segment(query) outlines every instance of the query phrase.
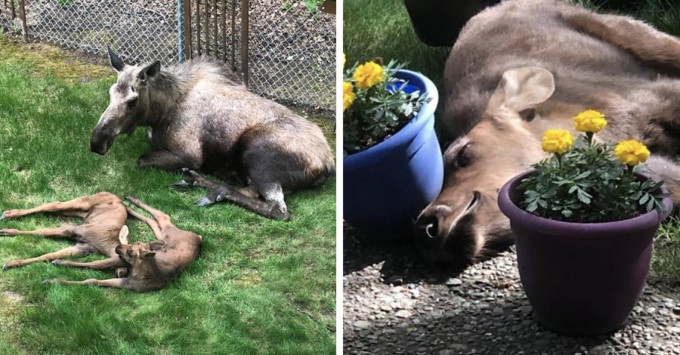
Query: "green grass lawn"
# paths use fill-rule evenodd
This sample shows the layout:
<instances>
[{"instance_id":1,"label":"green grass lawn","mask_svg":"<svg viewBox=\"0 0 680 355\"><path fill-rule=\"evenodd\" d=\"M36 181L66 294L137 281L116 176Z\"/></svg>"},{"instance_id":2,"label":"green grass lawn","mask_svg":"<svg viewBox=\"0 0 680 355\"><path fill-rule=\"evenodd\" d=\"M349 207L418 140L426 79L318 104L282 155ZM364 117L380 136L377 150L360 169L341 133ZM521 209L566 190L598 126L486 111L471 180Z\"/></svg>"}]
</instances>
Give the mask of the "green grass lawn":
<instances>
[{"instance_id":1,"label":"green grass lawn","mask_svg":"<svg viewBox=\"0 0 680 355\"><path fill-rule=\"evenodd\" d=\"M99 156L88 151L90 133L108 102L107 90L116 79L108 68L82 63L59 50L37 45L27 46L12 43L0 36L0 201L0 210L29 207L56 200L66 200L107 190L120 196L130 194L169 214L178 227L196 232L204 237L202 254L177 280L161 291L139 294L123 290L46 284L43 280L53 278L75 280L112 278L114 273L57 267L45 262L0 272L0 354L87 353L145 354L149 353L292 354L335 353L335 178L319 188L297 192L286 197L292 217L290 222L271 221L227 203L201 209L192 203L206 193L204 189L178 193L167 186L180 179L179 175L136 167L136 158L148 149L144 131L140 130L130 137L120 136L107 156ZM13 259L25 259L63 248L73 242L28 236L0 237L0 264ZM0 228L34 229L79 221L41 215L0 222ZM154 237L147 226L138 221L129 221L131 241L151 241ZM327 119L315 119L327 132L330 143L334 147L334 123Z\"/></svg>"},{"instance_id":2,"label":"green grass lawn","mask_svg":"<svg viewBox=\"0 0 680 355\"><path fill-rule=\"evenodd\" d=\"M450 48L442 47L428 47L420 42L412 28L403 1L387 0L344 0L344 26L343 30L344 46L343 50L347 58L347 68L357 61L362 62L377 57L384 58L385 62L393 59L409 63L408 68L423 73L430 78L441 88L443 70ZM657 280L680 282L680 219L663 224L656 240L652 271L652 278ZM660 29L680 37L680 5L673 3L669 0L636 1L626 9L627 13L644 20ZM593 7L605 0L573 0L588 6Z\"/></svg>"}]
</instances>

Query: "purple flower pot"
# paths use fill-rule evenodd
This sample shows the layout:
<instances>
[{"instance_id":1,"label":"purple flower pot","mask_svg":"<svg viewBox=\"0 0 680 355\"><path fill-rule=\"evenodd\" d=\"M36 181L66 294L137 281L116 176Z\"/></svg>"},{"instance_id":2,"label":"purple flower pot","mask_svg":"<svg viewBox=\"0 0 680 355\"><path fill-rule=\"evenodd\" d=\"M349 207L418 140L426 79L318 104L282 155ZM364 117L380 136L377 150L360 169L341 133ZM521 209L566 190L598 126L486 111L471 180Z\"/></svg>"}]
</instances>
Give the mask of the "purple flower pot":
<instances>
[{"instance_id":1,"label":"purple flower pot","mask_svg":"<svg viewBox=\"0 0 680 355\"><path fill-rule=\"evenodd\" d=\"M673 205L669 196L662 201L669 211L662 215L654 211L627 220L599 223L571 223L542 218L527 212L516 205L522 197L517 188L521 180L533 172L528 172L512 178L500 189L498 202L500 209L510 219L511 230L515 233L519 273L526 294L533 308L535 319L545 327L561 333L577 335L589 335L613 332L622 326L636 303L644 287L650 264L653 238L661 221L669 215Z\"/></svg>"},{"instance_id":2,"label":"purple flower pot","mask_svg":"<svg viewBox=\"0 0 680 355\"><path fill-rule=\"evenodd\" d=\"M443 169L442 154L434 127L434 114L438 101L438 92L434 84L422 74L406 70L397 70L395 77L409 81L404 91L409 92L417 90L428 95L430 101L422 105L417 115L410 122L388 139L363 151L345 156L343 160L344 207L343 218L359 231L364 239L373 240L393 240L410 237L413 227L413 222L421 210L439 194L443 181Z\"/></svg>"}]
</instances>

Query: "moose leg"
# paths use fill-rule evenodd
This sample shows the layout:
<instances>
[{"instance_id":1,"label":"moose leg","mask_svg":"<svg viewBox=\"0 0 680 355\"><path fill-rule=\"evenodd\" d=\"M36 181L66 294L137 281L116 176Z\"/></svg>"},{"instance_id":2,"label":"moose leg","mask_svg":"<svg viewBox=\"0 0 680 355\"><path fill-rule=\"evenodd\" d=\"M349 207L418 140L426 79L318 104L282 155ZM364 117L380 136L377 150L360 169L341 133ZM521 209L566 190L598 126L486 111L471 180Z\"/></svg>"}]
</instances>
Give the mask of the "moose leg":
<instances>
[{"instance_id":1,"label":"moose leg","mask_svg":"<svg viewBox=\"0 0 680 355\"><path fill-rule=\"evenodd\" d=\"M172 226L171 220L169 216L163 212L147 205L139 200L131 196L126 196L125 199L134 205L148 212L154 218L161 230L169 226ZM147 224L153 228L152 224L150 224L147 218ZM157 234L156 234L157 238L162 238Z\"/></svg>"},{"instance_id":2,"label":"moose leg","mask_svg":"<svg viewBox=\"0 0 680 355\"><path fill-rule=\"evenodd\" d=\"M89 279L82 281L70 281L59 279L46 280L46 282L58 283L62 285L96 285L102 287L122 288L131 289L127 278L119 278L115 279L100 280L96 279Z\"/></svg>"},{"instance_id":3,"label":"moose leg","mask_svg":"<svg viewBox=\"0 0 680 355\"><path fill-rule=\"evenodd\" d=\"M661 32L642 22L625 16L599 14L583 9L577 9L574 11L570 11L563 16L564 20L573 27L613 45L631 52L639 58L645 61L659 64L674 72L680 72L680 40L674 37Z\"/></svg>"},{"instance_id":4,"label":"moose leg","mask_svg":"<svg viewBox=\"0 0 680 355\"><path fill-rule=\"evenodd\" d=\"M202 176L196 172L191 170L187 172L190 176L191 186L198 186L210 189L210 193L195 203L200 206L207 206L219 202L228 201L241 207L259 214L265 217L280 220L287 220L289 216L283 202L283 195L281 188L274 185L269 186L268 189L262 189L256 188L265 199L262 200L252 195L252 188L248 188L240 190L224 184L215 183ZM281 207L281 203L283 203L283 210Z\"/></svg>"},{"instance_id":5,"label":"moose leg","mask_svg":"<svg viewBox=\"0 0 680 355\"><path fill-rule=\"evenodd\" d=\"M142 155L138 160L138 164L139 168L152 167L167 171L175 171L191 165L180 157L168 150L159 150Z\"/></svg>"},{"instance_id":6,"label":"moose leg","mask_svg":"<svg viewBox=\"0 0 680 355\"><path fill-rule=\"evenodd\" d=\"M82 197L64 202L53 202L44 204L34 208L21 210L21 209L10 210L4 211L0 217L0 220L5 219L16 218L40 212L53 213L60 213L65 215L83 218L91 208L91 204L86 197Z\"/></svg>"},{"instance_id":7,"label":"moose leg","mask_svg":"<svg viewBox=\"0 0 680 355\"><path fill-rule=\"evenodd\" d=\"M146 223L152 230L154 234L157 239L162 239L163 235L163 234L157 222L156 221L141 214L129 207L126 207L128 214Z\"/></svg>"},{"instance_id":8,"label":"moose leg","mask_svg":"<svg viewBox=\"0 0 680 355\"><path fill-rule=\"evenodd\" d=\"M680 206L680 165L677 164L668 159L656 156L651 156L647 162L646 170L645 172L652 176L655 180L664 180L664 186L668 189L675 206Z\"/></svg>"},{"instance_id":9,"label":"moose leg","mask_svg":"<svg viewBox=\"0 0 680 355\"><path fill-rule=\"evenodd\" d=\"M45 254L41 256L33 258L22 260L13 260L8 262L3 265L3 271L13 267L18 267L26 265L34 262L55 260L61 258L71 256L78 256L80 257L88 255L96 251L92 248L85 244L79 244L69 247L56 252Z\"/></svg>"},{"instance_id":10,"label":"moose leg","mask_svg":"<svg viewBox=\"0 0 680 355\"><path fill-rule=\"evenodd\" d=\"M49 228L26 231L22 230L12 229L0 229L0 236L21 235L33 235L46 237L69 238L73 236L75 232L75 227L71 225L66 225L56 228Z\"/></svg>"},{"instance_id":11,"label":"moose leg","mask_svg":"<svg viewBox=\"0 0 680 355\"><path fill-rule=\"evenodd\" d=\"M79 268L86 268L98 270L103 270L112 268L116 267L120 267L125 265L121 259L117 257L89 262L77 262L65 260L56 259L52 261L52 264L61 266L65 266Z\"/></svg>"}]
</instances>

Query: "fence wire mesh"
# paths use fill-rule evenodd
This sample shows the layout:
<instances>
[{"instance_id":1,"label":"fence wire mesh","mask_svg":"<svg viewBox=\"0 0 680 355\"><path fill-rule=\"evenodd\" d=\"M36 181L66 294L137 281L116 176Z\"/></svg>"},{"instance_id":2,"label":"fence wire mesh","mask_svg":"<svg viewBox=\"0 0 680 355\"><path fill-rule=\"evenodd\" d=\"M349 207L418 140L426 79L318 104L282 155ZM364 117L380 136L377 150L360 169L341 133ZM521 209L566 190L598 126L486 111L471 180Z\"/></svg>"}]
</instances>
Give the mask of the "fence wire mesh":
<instances>
[{"instance_id":1,"label":"fence wire mesh","mask_svg":"<svg viewBox=\"0 0 680 355\"><path fill-rule=\"evenodd\" d=\"M262 0L252 0L251 5L250 47L251 85L252 89L272 97L279 97L296 102L316 102L321 106L333 108L335 100L335 16L319 12L311 13L304 5L304 1L296 2L286 9L282 7L280 1Z\"/></svg>"},{"instance_id":2,"label":"fence wire mesh","mask_svg":"<svg viewBox=\"0 0 680 355\"><path fill-rule=\"evenodd\" d=\"M178 11L177 0L25 0L27 34L30 39L48 42L64 47L102 56L106 56L106 46L110 44L127 62L136 63L159 60L165 65L176 64L180 58L180 42L186 46L186 57L206 55L226 61L239 75L243 75L241 59L241 26L243 19L241 12L241 0L190 0L187 4L191 13L184 13L189 31L185 31L183 22L178 23ZM250 0L249 8L248 73L250 90L279 101L312 106L332 110L335 102L335 16L307 9L304 0L285 1L277 0ZM0 27L6 31L20 33L22 23L19 17L19 0L0 0Z\"/></svg>"}]
</instances>

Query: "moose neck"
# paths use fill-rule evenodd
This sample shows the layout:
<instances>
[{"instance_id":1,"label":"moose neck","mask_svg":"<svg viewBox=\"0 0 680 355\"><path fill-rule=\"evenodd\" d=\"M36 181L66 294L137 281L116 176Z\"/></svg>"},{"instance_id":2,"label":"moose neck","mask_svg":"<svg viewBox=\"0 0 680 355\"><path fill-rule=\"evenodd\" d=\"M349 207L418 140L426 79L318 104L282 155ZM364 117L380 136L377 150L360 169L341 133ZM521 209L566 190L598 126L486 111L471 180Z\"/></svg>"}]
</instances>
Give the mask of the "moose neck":
<instances>
[{"instance_id":1,"label":"moose neck","mask_svg":"<svg viewBox=\"0 0 680 355\"><path fill-rule=\"evenodd\" d=\"M145 113L144 122L146 126L156 126L162 123L176 108L178 104L182 101L186 91L184 83L174 74L163 71L155 76L149 83L148 88L149 102Z\"/></svg>"}]
</instances>

